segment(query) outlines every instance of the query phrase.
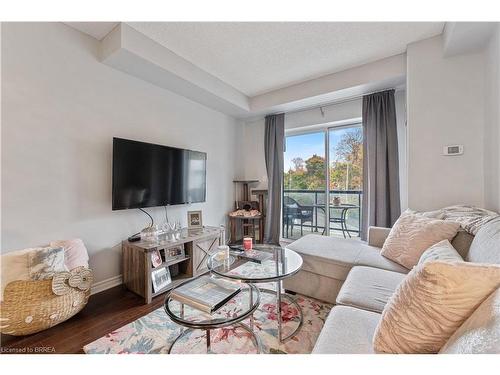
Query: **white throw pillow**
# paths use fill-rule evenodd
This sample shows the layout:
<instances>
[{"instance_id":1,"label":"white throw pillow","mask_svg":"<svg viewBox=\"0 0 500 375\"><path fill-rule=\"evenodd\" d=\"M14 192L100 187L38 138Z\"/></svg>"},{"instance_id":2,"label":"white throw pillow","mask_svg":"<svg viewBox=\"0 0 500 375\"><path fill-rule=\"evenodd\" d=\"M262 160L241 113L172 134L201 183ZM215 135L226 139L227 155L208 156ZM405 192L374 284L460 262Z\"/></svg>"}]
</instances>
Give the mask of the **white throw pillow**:
<instances>
[{"instance_id":1,"label":"white throw pillow","mask_svg":"<svg viewBox=\"0 0 500 375\"><path fill-rule=\"evenodd\" d=\"M445 239L452 240L456 234L460 226L458 223L425 217L421 215L407 213L400 216L392 228L381 250L381 255L400 264L409 269L417 264L423 252L433 245Z\"/></svg>"},{"instance_id":2,"label":"white throw pillow","mask_svg":"<svg viewBox=\"0 0 500 375\"><path fill-rule=\"evenodd\" d=\"M433 245L424 252L420 258L418 265L423 264L424 262L440 260L445 261L463 261L463 259L448 240L443 240Z\"/></svg>"}]
</instances>

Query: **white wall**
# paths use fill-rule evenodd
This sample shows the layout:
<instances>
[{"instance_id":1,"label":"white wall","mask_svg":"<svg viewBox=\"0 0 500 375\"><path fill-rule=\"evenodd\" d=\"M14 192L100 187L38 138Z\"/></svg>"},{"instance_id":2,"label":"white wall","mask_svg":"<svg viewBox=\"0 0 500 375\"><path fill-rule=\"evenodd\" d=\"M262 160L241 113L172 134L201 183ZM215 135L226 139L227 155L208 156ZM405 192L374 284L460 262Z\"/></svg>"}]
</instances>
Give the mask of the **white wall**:
<instances>
[{"instance_id":1,"label":"white wall","mask_svg":"<svg viewBox=\"0 0 500 375\"><path fill-rule=\"evenodd\" d=\"M259 180L259 183L251 186L251 188L258 188L267 189L267 173L265 164L264 141L264 134L265 124L264 119L260 119L244 123L243 134L244 144L242 148L243 152L243 175L245 179L254 179Z\"/></svg>"},{"instance_id":2,"label":"white wall","mask_svg":"<svg viewBox=\"0 0 500 375\"><path fill-rule=\"evenodd\" d=\"M496 29L489 42L486 52L486 75L485 79L486 85L486 109L485 113L484 146L485 159L484 160L484 178L485 206L486 208L500 212L500 154L499 150L500 140L500 25L496 24Z\"/></svg>"},{"instance_id":3,"label":"white wall","mask_svg":"<svg viewBox=\"0 0 500 375\"><path fill-rule=\"evenodd\" d=\"M461 55L447 58L443 57L442 37L439 36L409 45L407 51L408 171L408 207L419 210L428 210L461 203L484 206L483 186L484 182L483 154L484 112L484 54L480 53ZM442 147L451 144L464 144L464 156L442 156Z\"/></svg>"},{"instance_id":4,"label":"white wall","mask_svg":"<svg viewBox=\"0 0 500 375\"><path fill-rule=\"evenodd\" d=\"M219 225L225 221L225 215L233 203L233 179L239 172L238 143L242 134L242 124L227 116L116 70L99 62L98 57L99 42L61 23L3 23L2 43L2 252L46 243L53 239L81 237L85 242L91 255L90 262L98 282L120 274L121 241L146 226L147 218L137 210L111 211L111 177L112 137L115 136L193 149L207 152L207 203L189 205L169 208L170 219L180 219L186 225L186 210L203 209L204 224ZM149 209L160 223L164 217L163 208Z\"/></svg>"}]
</instances>

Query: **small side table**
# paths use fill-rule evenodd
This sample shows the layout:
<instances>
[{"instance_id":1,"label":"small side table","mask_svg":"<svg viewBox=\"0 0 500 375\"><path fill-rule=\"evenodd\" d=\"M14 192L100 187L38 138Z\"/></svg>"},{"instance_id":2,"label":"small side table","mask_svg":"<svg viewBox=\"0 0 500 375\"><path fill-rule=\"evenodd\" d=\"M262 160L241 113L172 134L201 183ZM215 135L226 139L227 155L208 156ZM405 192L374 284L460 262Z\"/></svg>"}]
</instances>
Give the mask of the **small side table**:
<instances>
[{"instance_id":1,"label":"small side table","mask_svg":"<svg viewBox=\"0 0 500 375\"><path fill-rule=\"evenodd\" d=\"M208 268L212 273L227 279L235 280L252 285L271 282L275 283L276 290L259 287L260 292L275 295L276 299L276 305L278 329L278 337L279 342L283 342L295 336L301 328L303 321L303 313L301 308L297 301L287 294L283 293L282 284L282 280L296 274L302 268L303 260L299 254L290 249L272 245L255 245L254 250L266 253L272 254L272 257L262 263L255 263L246 258L240 258L235 254L230 255L227 261L218 261L219 253L212 254L207 263ZM299 321L297 327L290 333L285 336L283 335L282 310L282 299L287 299L290 304L294 305L299 314ZM247 263L251 266L250 270L244 267Z\"/></svg>"}]
</instances>

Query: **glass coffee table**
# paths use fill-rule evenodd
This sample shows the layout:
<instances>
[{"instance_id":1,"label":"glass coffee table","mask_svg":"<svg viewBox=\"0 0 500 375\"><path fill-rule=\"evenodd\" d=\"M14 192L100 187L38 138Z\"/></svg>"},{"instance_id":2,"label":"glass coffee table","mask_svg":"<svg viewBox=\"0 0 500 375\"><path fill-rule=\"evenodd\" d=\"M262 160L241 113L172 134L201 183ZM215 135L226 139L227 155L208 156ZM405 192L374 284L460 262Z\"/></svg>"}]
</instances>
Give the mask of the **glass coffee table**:
<instances>
[{"instance_id":1,"label":"glass coffee table","mask_svg":"<svg viewBox=\"0 0 500 375\"><path fill-rule=\"evenodd\" d=\"M269 293L276 296L276 304L278 328L278 340L282 342L296 335L300 328L303 322L303 315L301 307L290 295L282 293L282 280L292 276L298 272L301 268L303 263L302 257L297 253L289 249L271 245L254 245L253 250L267 254L267 258L258 262L244 258L239 256L245 252L239 252L231 251L228 258L223 252L218 252L211 255L207 262L208 269L214 274L228 279L237 280L251 285L270 282L275 283L275 290L259 286L259 290L264 293ZM282 299L286 299L290 303L294 305L299 313L299 319L297 327L290 333L283 337L282 322ZM250 318L250 329L253 329L253 314Z\"/></svg>"},{"instance_id":2,"label":"glass coffee table","mask_svg":"<svg viewBox=\"0 0 500 375\"><path fill-rule=\"evenodd\" d=\"M204 350L208 353L214 353L211 338L211 330L232 326L236 328L240 328L247 332L253 342L256 354L262 353L262 346L259 337L254 333L252 328L241 322L252 316L253 312L257 309L260 303L260 293L258 288L252 284L240 283L241 291L227 303L212 314L198 310L171 298L171 291L167 293L165 300L164 307L166 313L172 321L182 326L180 334L176 337L171 345L168 353L175 353L176 344L178 344L184 340L189 341L189 336L194 335L201 330L205 331L205 343L206 349L200 347L201 340L196 340L197 343L193 343L195 340L191 340L190 350L200 352ZM177 286L178 287L193 281L193 278Z\"/></svg>"}]
</instances>

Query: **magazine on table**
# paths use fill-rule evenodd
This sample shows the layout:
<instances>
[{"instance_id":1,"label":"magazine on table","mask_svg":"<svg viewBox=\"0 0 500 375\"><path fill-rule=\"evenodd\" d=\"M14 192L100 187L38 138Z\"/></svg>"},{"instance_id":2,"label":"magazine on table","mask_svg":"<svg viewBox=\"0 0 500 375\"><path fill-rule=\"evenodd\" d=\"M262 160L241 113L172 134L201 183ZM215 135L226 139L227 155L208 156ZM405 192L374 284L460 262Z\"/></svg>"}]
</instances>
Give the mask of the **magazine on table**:
<instances>
[{"instance_id":1,"label":"magazine on table","mask_svg":"<svg viewBox=\"0 0 500 375\"><path fill-rule=\"evenodd\" d=\"M241 287L237 284L222 280L212 278L209 276L202 276L178 287L174 289L170 294L171 298L201 311L212 313L216 311L224 305L241 291Z\"/></svg>"}]
</instances>

